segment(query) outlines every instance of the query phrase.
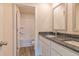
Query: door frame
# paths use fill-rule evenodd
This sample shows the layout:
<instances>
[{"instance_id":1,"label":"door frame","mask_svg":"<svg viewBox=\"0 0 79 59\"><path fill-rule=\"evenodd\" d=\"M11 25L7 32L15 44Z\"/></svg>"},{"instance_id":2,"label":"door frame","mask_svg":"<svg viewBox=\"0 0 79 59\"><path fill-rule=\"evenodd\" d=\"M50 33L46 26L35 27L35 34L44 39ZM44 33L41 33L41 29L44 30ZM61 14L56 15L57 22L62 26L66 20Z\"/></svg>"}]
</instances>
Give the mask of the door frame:
<instances>
[{"instance_id":1,"label":"door frame","mask_svg":"<svg viewBox=\"0 0 79 59\"><path fill-rule=\"evenodd\" d=\"M13 55L16 56L16 5L14 3L12 6L13 9L12 9L13 21Z\"/></svg>"},{"instance_id":2,"label":"door frame","mask_svg":"<svg viewBox=\"0 0 79 59\"><path fill-rule=\"evenodd\" d=\"M16 39L17 38L17 26L16 25L17 25L17 19L16 19L16 4L13 4L13 6L12 7L13 9L12 9L12 15L13 15L13 56L16 56L16 51L17 49L16 49L16 40L18 40ZM37 34L37 11L36 10L37 10L36 6L33 5L31 5L27 3L27 6L31 6L35 8L35 17L34 18L35 18L35 42L38 39L36 38L38 34ZM36 44L35 45L36 46ZM37 48L35 47L35 48ZM36 43L36 42L35 43Z\"/></svg>"}]
</instances>

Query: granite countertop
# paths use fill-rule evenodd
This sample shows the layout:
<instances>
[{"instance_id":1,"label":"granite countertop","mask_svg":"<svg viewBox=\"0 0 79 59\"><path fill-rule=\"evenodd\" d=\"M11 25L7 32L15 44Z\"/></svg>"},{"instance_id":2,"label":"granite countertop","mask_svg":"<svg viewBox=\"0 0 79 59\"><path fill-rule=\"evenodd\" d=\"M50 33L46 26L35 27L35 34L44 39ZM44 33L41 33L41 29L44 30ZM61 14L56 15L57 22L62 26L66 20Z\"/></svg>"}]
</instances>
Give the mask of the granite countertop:
<instances>
[{"instance_id":1,"label":"granite countertop","mask_svg":"<svg viewBox=\"0 0 79 59\"><path fill-rule=\"evenodd\" d=\"M67 37L62 37L61 35L57 35L57 37L47 37L46 35L50 35L43 32L43 33L41 32L40 35L52 41L57 43L59 44L62 45L77 52L77 53L79 53L79 40L78 39L68 38ZM73 42L78 42L77 44L78 44L77 46L73 44L69 44L70 42L69 41L71 41L71 43ZM69 43L67 43L68 41Z\"/></svg>"}]
</instances>

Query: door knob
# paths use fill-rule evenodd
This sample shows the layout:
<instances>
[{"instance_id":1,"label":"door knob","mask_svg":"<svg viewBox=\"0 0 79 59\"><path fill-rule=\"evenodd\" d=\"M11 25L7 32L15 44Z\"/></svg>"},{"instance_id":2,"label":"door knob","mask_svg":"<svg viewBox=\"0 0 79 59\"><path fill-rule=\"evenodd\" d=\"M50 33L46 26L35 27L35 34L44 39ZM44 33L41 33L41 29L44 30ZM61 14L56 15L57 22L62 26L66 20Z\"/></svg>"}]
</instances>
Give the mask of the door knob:
<instances>
[{"instance_id":1,"label":"door knob","mask_svg":"<svg viewBox=\"0 0 79 59\"><path fill-rule=\"evenodd\" d=\"M2 45L6 45L9 44L5 41L1 41L0 43L0 47L4 46Z\"/></svg>"}]
</instances>

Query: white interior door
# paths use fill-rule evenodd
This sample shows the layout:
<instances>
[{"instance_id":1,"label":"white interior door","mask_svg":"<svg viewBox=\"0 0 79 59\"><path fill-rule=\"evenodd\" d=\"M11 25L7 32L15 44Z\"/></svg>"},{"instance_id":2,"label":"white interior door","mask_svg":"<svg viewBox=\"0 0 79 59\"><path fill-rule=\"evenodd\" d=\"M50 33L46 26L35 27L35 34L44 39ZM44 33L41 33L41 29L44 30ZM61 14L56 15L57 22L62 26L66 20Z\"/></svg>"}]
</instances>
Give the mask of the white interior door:
<instances>
[{"instance_id":1,"label":"white interior door","mask_svg":"<svg viewBox=\"0 0 79 59\"><path fill-rule=\"evenodd\" d=\"M13 27L12 23L13 25L12 20L12 4L8 4L8 3L5 4L1 3L0 6L0 45L2 44L2 46L0 46L0 53L0 57L1 55L4 56L12 56L13 54L13 44L12 46L13 40L13 38L12 35L13 37L12 33L13 35L12 29L13 31L12 25ZM3 44L5 43L9 43L7 45ZM2 43L1 42L2 40ZM7 42L4 42L5 41Z\"/></svg>"},{"instance_id":2,"label":"white interior door","mask_svg":"<svg viewBox=\"0 0 79 59\"><path fill-rule=\"evenodd\" d=\"M7 42L5 42L4 37L5 37L4 34L4 21L5 17L4 19L5 14L4 16L5 11L4 13L4 7L5 5L4 4L0 4L0 56L2 56L7 55L5 53L6 51L4 50L8 48L6 48ZM7 39L7 38L6 37L6 39Z\"/></svg>"}]
</instances>

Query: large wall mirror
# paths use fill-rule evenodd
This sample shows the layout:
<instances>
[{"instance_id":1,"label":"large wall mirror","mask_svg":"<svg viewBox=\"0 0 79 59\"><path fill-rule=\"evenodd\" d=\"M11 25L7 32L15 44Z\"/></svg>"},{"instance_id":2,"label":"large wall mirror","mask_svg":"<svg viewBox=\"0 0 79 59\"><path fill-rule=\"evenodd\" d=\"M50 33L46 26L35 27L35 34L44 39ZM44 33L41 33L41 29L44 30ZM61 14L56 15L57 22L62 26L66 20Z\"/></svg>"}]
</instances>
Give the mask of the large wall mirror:
<instances>
[{"instance_id":1,"label":"large wall mirror","mask_svg":"<svg viewBox=\"0 0 79 59\"><path fill-rule=\"evenodd\" d=\"M75 3L75 5L74 3L72 9L73 7L73 18L72 16L73 22L72 21L73 26L73 31L77 32L78 30L79 32L79 3Z\"/></svg>"},{"instance_id":2,"label":"large wall mirror","mask_svg":"<svg viewBox=\"0 0 79 59\"><path fill-rule=\"evenodd\" d=\"M67 21L67 4L62 3L60 4L59 4L53 8L53 16L54 22L53 20L54 24L53 23L54 26L54 30L57 31L66 31L67 27L67 23L66 25Z\"/></svg>"}]
</instances>

